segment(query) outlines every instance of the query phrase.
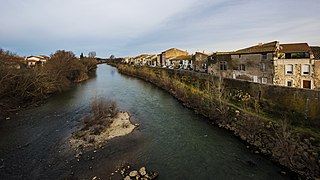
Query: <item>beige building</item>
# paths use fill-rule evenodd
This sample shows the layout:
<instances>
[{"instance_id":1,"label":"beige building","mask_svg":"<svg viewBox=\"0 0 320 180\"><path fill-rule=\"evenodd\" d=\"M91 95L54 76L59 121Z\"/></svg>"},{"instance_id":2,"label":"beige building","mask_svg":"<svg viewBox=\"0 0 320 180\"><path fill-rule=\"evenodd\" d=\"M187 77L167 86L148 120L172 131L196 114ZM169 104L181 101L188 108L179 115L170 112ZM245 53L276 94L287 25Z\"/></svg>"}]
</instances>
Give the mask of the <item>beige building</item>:
<instances>
[{"instance_id":1,"label":"beige building","mask_svg":"<svg viewBox=\"0 0 320 180\"><path fill-rule=\"evenodd\" d=\"M314 58L313 53L311 49L307 43L297 43L295 44L280 44L280 47L278 57L274 62L275 75L274 80L274 84L293 87L302 88L315 89L314 75L315 77L314 70Z\"/></svg>"},{"instance_id":2,"label":"beige building","mask_svg":"<svg viewBox=\"0 0 320 180\"><path fill-rule=\"evenodd\" d=\"M188 52L186 51L181 50L174 48L172 48L162 52L160 56L160 62L161 66L170 66L171 64L170 59L173 59L179 56L184 56L188 55Z\"/></svg>"},{"instance_id":3,"label":"beige building","mask_svg":"<svg viewBox=\"0 0 320 180\"><path fill-rule=\"evenodd\" d=\"M25 58L25 62L29 67L36 66L38 63L38 65L42 65L46 63L50 58L50 57L44 55L40 55L38 56L29 56Z\"/></svg>"},{"instance_id":4,"label":"beige building","mask_svg":"<svg viewBox=\"0 0 320 180\"><path fill-rule=\"evenodd\" d=\"M207 71L208 69L207 65L208 63L208 57L209 55L202 52L196 52L193 56L192 60L193 62L193 70L197 71L198 72L209 72Z\"/></svg>"}]
</instances>

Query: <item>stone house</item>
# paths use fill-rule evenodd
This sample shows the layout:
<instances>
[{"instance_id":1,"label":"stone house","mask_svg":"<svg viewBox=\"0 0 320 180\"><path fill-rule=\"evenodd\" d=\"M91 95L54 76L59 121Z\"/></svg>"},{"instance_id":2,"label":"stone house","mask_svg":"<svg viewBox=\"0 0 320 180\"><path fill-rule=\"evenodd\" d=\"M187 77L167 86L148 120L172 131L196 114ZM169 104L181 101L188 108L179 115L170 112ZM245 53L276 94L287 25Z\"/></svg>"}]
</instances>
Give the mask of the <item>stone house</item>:
<instances>
[{"instance_id":1,"label":"stone house","mask_svg":"<svg viewBox=\"0 0 320 180\"><path fill-rule=\"evenodd\" d=\"M313 53L311 49L307 43L295 43L293 44L280 44L280 47L278 57L274 62L275 75L274 78L274 84L278 85L302 88L314 89L314 57Z\"/></svg>"},{"instance_id":2,"label":"stone house","mask_svg":"<svg viewBox=\"0 0 320 180\"><path fill-rule=\"evenodd\" d=\"M160 62L161 66L170 66L171 64L170 59L176 58L176 57L180 56L184 56L188 55L188 52L186 51L180 50L176 48L172 48L162 52L160 56Z\"/></svg>"},{"instance_id":3,"label":"stone house","mask_svg":"<svg viewBox=\"0 0 320 180\"><path fill-rule=\"evenodd\" d=\"M279 46L279 42L275 41L270 43L261 44L232 52L218 52L213 54L208 57L208 73L213 75L225 77L229 78L246 80L266 84L273 84L273 76L274 72L273 67L273 62L277 57L277 51Z\"/></svg>"},{"instance_id":4,"label":"stone house","mask_svg":"<svg viewBox=\"0 0 320 180\"><path fill-rule=\"evenodd\" d=\"M318 90L320 90L320 47L312 46L310 47L313 53L314 58L313 62L314 61L314 88Z\"/></svg>"},{"instance_id":5,"label":"stone house","mask_svg":"<svg viewBox=\"0 0 320 180\"><path fill-rule=\"evenodd\" d=\"M208 72L208 66L207 68L208 61L208 57L209 55L202 52L195 52L195 53L192 58L193 64L193 70L197 71L198 72Z\"/></svg>"}]
</instances>

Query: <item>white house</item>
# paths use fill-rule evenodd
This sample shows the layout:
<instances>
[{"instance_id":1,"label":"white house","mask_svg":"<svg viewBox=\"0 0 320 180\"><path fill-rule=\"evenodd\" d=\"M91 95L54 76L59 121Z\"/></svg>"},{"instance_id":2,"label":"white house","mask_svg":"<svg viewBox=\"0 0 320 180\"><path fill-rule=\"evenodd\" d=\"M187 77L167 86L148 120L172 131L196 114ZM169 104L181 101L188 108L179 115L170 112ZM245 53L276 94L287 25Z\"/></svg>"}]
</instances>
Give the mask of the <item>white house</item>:
<instances>
[{"instance_id":1,"label":"white house","mask_svg":"<svg viewBox=\"0 0 320 180\"><path fill-rule=\"evenodd\" d=\"M42 65L47 62L48 59L49 61L49 57L48 56L40 55L38 56L29 56L25 58L25 62L26 62L28 66L36 66L34 65L38 64Z\"/></svg>"}]
</instances>

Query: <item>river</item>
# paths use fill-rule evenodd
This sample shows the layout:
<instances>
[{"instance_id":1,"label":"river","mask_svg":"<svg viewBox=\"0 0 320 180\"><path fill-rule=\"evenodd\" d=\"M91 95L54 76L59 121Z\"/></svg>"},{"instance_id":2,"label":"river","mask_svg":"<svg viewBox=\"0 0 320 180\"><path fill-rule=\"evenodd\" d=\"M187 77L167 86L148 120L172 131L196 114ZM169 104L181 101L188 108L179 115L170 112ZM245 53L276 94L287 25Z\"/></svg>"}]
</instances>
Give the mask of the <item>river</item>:
<instances>
[{"instance_id":1,"label":"river","mask_svg":"<svg viewBox=\"0 0 320 180\"><path fill-rule=\"evenodd\" d=\"M249 151L243 143L229 133L212 125L206 118L196 114L191 110L183 106L169 94L153 85L138 79L119 74L116 68L104 64L99 66L95 75L87 81L76 85L68 91L49 98L47 102L41 106L22 111L6 120L0 121L0 179L70 179L74 178L91 179L96 176L102 179L109 179L110 175L116 168L128 163L136 167L146 166L150 170L156 171L160 173L159 179L289 179L289 177L281 174L281 168L265 158ZM132 133L122 137L118 137L106 143L103 149L99 149L95 152L91 151L83 154L79 161L74 157L74 153L68 145L68 139L74 131L81 126L81 117L85 116L89 111L90 102L94 96L108 98L117 101L120 110L129 112L132 116L132 121L141 125Z\"/></svg>"}]
</instances>

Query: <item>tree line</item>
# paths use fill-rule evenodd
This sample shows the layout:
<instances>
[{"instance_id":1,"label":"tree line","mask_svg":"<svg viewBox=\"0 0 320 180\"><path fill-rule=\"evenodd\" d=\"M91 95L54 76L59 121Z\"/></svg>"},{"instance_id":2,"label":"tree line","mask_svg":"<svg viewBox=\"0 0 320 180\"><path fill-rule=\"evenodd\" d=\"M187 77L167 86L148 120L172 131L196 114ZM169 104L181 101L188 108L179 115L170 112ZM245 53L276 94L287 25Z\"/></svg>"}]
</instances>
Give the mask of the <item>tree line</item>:
<instances>
[{"instance_id":1,"label":"tree line","mask_svg":"<svg viewBox=\"0 0 320 180\"><path fill-rule=\"evenodd\" d=\"M9 112L18 110L23 107L39 102L43 100L53 93L65 91L74 83L83 81L89 78L89 72L95 70L97 66L97 60L93 57L85 57L77 58L75 54L71 51L59 50L50 55L50 59L42 66L36 66L33 68L29 68L21 62L19 68L17 68L10 63L10 60L23 60L23 58L18 56L14 53L0 49L0 56L0 114L3 116L9 113Z\"/></svg>"}]
</instances>

